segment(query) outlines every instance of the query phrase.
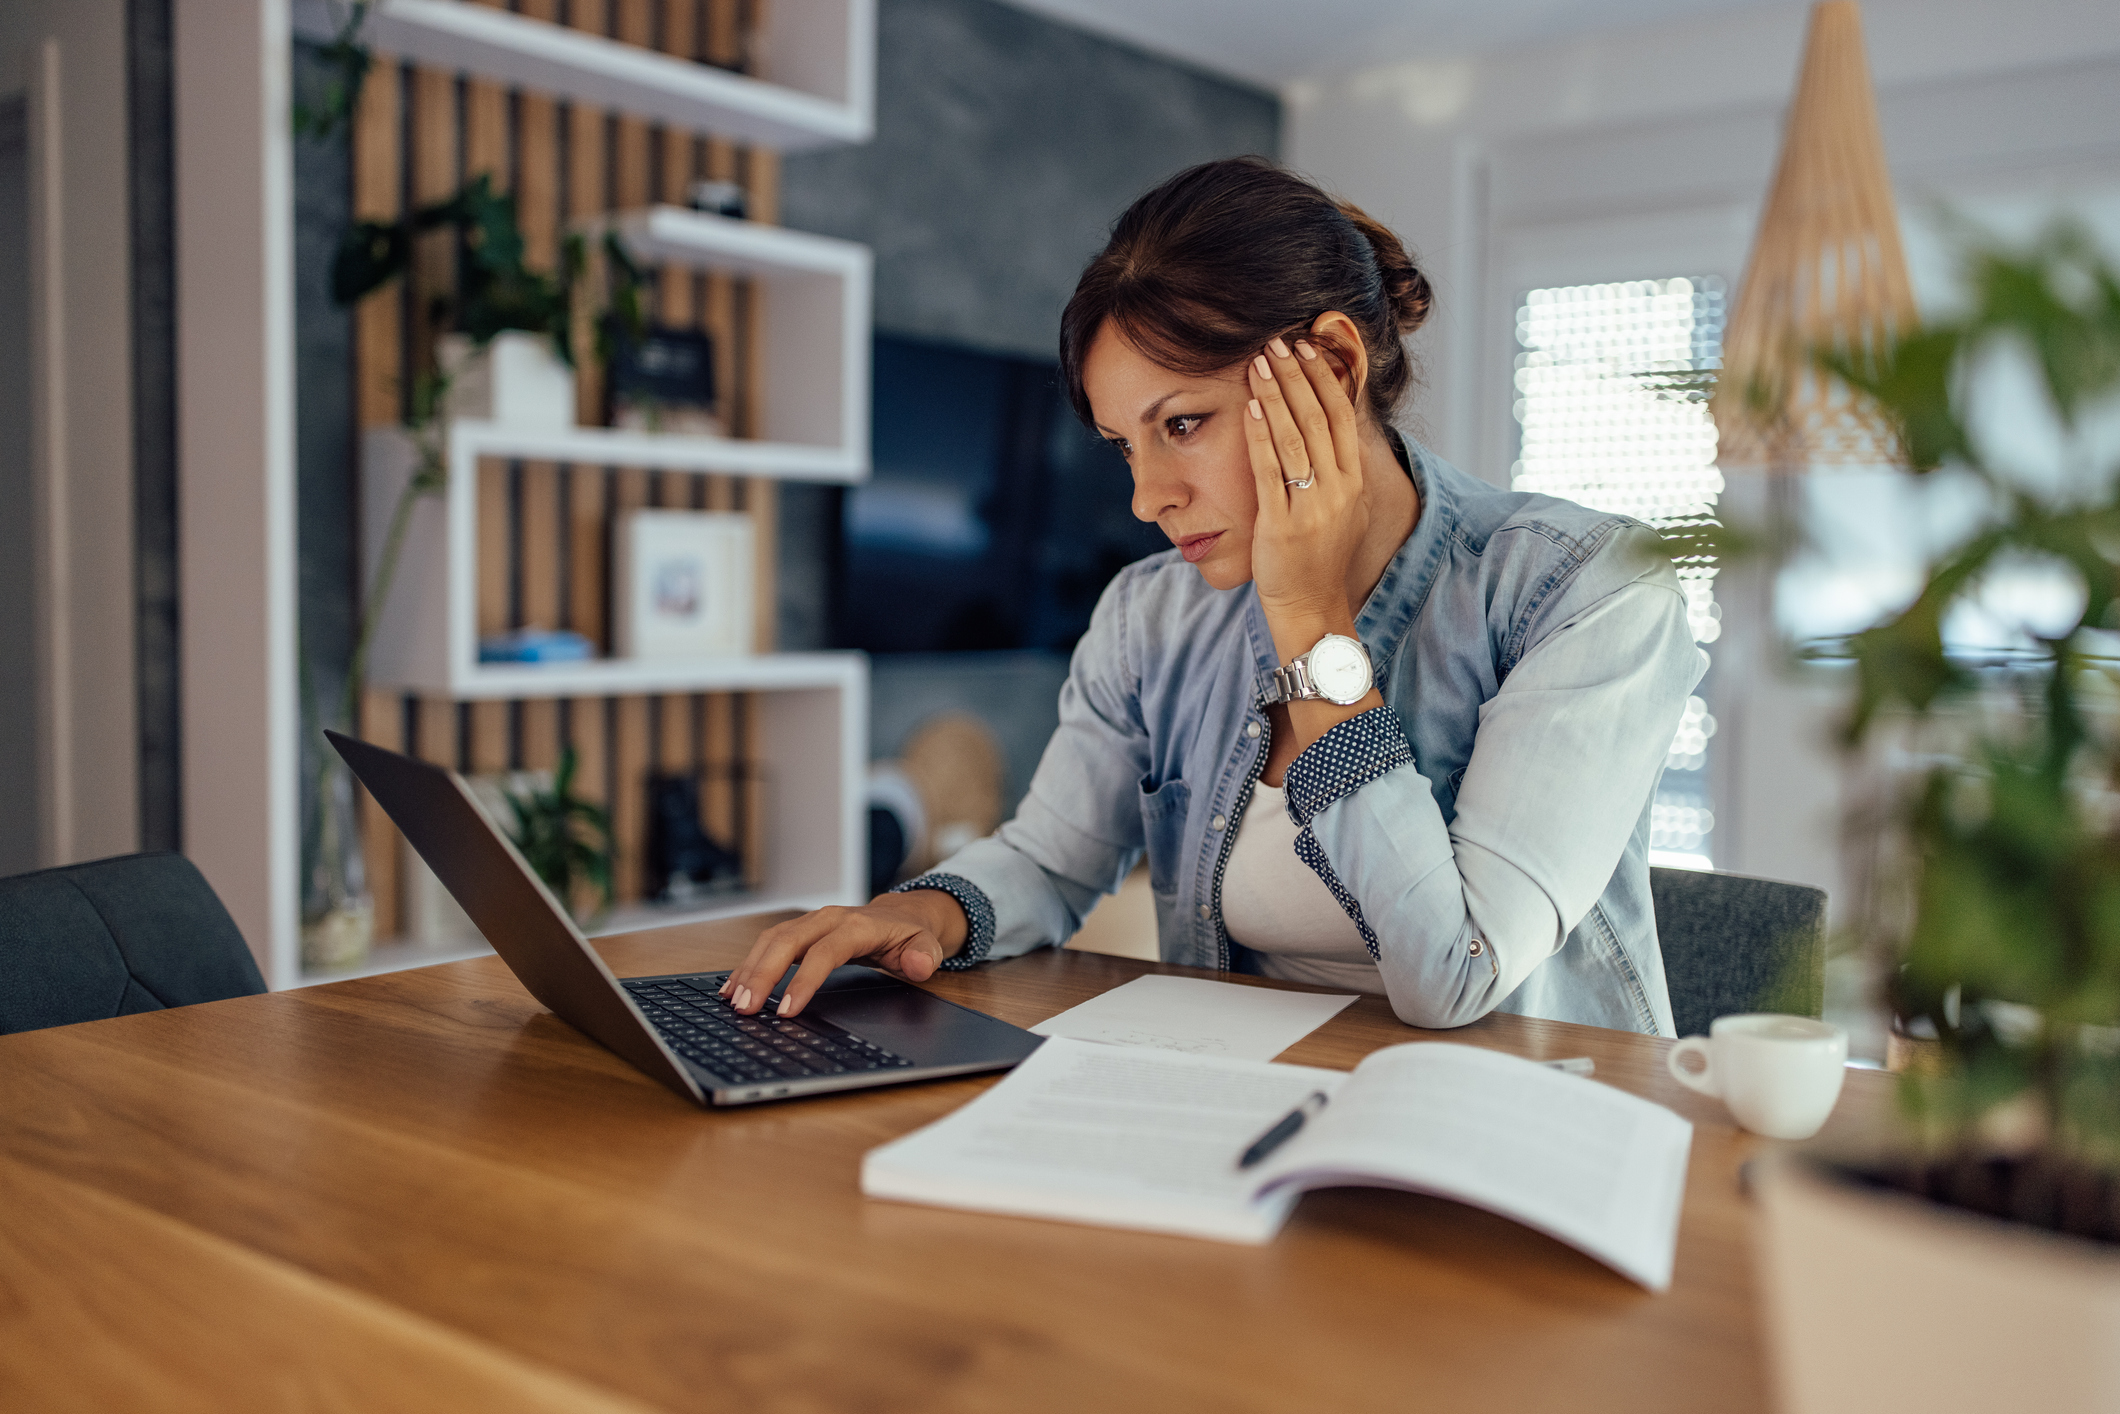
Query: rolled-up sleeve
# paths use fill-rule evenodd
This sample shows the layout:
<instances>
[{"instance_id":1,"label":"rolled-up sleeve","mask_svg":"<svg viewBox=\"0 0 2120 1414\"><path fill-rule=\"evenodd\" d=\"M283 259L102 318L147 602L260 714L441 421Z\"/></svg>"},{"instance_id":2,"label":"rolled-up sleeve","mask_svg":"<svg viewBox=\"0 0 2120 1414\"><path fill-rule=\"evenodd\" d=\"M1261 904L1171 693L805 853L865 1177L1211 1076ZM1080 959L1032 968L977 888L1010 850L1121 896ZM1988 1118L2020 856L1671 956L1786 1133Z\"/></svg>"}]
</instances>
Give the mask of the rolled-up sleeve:
<instances>
[{"instance_id":1,"label":"rolled-up sleeve","mask_svg":"<svg viewBox=\"0 0 2120 1414\"><path fill-rule=\"evenodd\" d=\"M1482 708L1472 753L1447 824L1395 711L1381 707L1339 724L1305 749L1285 775L1290 814L1299 829L1296 852L1334 892L1375 957L1395 1012L1409 1024L1431 1027L1464 1025L1493 1009L1562 944L1608 885L1660 774L1689 694L1704 672L1705 658L1694 644L1674 572L1660 560L1586 605L1562 605L1566 617L1536 641Z\"/></svg>"}]
</instances>

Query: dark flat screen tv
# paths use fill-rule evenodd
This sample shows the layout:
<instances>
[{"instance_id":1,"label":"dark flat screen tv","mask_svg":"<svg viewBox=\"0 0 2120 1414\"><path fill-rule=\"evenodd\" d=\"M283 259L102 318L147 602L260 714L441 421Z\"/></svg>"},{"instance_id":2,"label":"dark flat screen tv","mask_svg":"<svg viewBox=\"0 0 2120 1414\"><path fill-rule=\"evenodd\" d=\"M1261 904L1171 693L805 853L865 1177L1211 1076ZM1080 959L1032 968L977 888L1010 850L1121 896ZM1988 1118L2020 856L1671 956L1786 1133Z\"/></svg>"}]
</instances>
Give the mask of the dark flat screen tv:
<instances>
[{"instance_id":1,"label":"dark flat screen tv","mask_svg":"<svg viewBox=\"0 0 2120 1414\"><path fill-rule=\"evenodd\" d=\"M1121 456L1077 421L1061 389L1057 363L881 335L874 346L872 480L843 493L833 634L840 646L878 653L1071 649L1086 629L1098 596L1119 568L1170 546L1162 532L1131 514L1132 478Z\"/></svg>"}]
</instances>

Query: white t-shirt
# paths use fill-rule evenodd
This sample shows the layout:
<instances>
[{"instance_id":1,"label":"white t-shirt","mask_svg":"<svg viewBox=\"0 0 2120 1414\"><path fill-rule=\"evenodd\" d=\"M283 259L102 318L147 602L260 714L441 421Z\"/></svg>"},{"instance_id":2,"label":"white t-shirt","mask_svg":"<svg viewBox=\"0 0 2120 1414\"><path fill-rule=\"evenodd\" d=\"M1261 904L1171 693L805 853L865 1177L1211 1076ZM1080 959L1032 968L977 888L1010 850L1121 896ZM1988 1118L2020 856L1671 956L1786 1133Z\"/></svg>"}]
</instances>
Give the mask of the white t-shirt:
<instances>
[{"instance_id":1,"label":"white t-shirt","mask_svg":"<svg viewBox=\"0 0 2120 1414\"><path fill-rule=\"evenodd\" d=\"M1368 953L1357 928L1319 876L1294 853L1298 830L1286 813L1284 792L1261 781L1255 783L1224 870L1222 889L1223 921L1230 937L1260 955L1260 972L1272 978L1374 993L1385 991L1380 971Z\"/></svg>"}]
</instances>

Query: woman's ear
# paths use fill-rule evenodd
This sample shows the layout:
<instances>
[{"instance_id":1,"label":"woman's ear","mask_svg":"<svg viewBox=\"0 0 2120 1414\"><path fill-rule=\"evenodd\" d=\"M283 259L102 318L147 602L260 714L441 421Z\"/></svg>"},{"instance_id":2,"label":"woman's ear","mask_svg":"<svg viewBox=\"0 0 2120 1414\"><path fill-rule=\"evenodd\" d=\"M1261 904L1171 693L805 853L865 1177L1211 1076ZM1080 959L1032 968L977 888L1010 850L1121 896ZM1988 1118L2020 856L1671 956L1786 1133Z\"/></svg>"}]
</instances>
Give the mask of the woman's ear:
<instances>
[{"instance_id":1,"label":"woman's ear","mask_svg":"<svg viewBox=\"0 0 2120 1414\"><path fill-rule=\"evenodd\" d=\"M1362 394L1366 387L1368 368L1367 352L1358 327L1351 318L1337 311L1329 311L1315 318L1310 328L1311 339L1332 364L1351 403L1358 409L1363 406Z\"/></svg>"}]
</instances>

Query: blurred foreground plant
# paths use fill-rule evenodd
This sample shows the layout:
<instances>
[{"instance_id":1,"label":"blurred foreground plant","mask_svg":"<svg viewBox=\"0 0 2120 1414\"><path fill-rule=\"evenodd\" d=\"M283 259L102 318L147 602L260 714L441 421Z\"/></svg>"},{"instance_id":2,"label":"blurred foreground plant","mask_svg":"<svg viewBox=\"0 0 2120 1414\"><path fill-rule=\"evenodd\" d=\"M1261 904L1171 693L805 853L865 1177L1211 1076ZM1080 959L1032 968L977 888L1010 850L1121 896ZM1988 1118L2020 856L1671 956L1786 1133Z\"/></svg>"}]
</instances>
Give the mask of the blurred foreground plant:
<instances>
[{"instance_id":1,"label":"blurred foreground plant","mask_svg":"<svg viewBox=\"0 0 2120 1414\"><path fill-rule=\"evenodd\" d=\"M1901 440L1910 474L1923 478L1944 468L1974 478L1988 511L1975 529L1929 560L1920 594L1907 609L1846 641L1858 685L1846 736L1850 748L1892 741L1923 763L1894 809L1899 865L1885 880L1868 924L1895 952L1888 999L1903 1028L1936 1038L1935 1057L1902 1077L1904 1107L1932 1153L1980 1164L2002 1153L2036 1156L2055 1174L2120 1168L2120 769L2113 705L2120 696L2120 469L2096 435L2120 393L2120 277L2081 227L2061 222L2021 249L1962 237L1965 307L1959 316L1908 330L1877 349L1822 351L1819 364L1884 411ZM1952 613L1975 603L1994 572L2028 564L2062 567L2083 593L2074 621L2039 625L2001 660L1974 661L1945 647ZM1971 406L1978 374L2012 358L2034 370L2056 425L2053 466L2000 465Z\"/></svg>"}]
</instances>

